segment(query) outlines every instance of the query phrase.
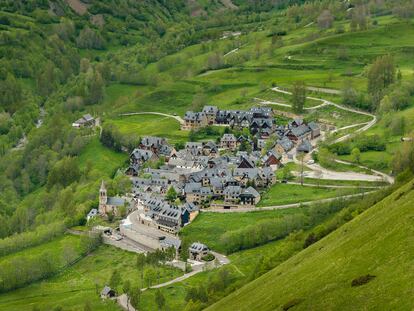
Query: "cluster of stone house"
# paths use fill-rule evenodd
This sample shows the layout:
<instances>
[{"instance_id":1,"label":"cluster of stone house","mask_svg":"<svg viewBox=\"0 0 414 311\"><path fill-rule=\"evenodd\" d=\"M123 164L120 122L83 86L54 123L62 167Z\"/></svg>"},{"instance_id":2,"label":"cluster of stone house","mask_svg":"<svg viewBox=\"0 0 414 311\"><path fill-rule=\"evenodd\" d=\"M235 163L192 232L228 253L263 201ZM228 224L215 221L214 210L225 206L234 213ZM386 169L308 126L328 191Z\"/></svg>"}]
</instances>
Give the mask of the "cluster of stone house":
<instances>
[{"instance_id":1,"label":"cluster of stone house","mask_svg":"<svg viewBox=\"0 0 414 311\"><path fill-rule=\"evenodd\" d=\"M237 137L231 133L224 134L217 145L214 141L200 142L187 142L182 150L177 150L161 137L143 137L138 147L130 153L130 164L125 173L131 177L133 186L132 190L135 206L139 211L139 223L176 235L180 228L191 221L197 214L200 208L210 206L224 208L231 208L241 206L254 206L260 201L259 190L270 186L276 182L275 170L288 160L290 153L295 151L310 152L312 148L310 141L320 135L319 126L313 122L307 123L300 119L294 119L285 126L278 126L274 123L270 108L253 108L248 111L221 111L213 106L206 106L201 113L205 124L229 124L233 126L248 127L251 135ZM100 191L100 200L99 213L103 215L109 212L116 214L119 207L125 204L120 198L108 198L103 184ZM248 151L240 151L243 143L251 146ZM158 161L158 168L145 164L153 161ZM167 199L167 194L172 189L176 197ZM199 112L194 120L199 117Z\"/></svg>"},{"instance_id":2,"label":"cluster of stone house","mask_svg":"<svg viewBox=\"0 0 414 311\"><path fill-rule=\"evenodd\" d=\"M137 207L141 209L139 221L143 224L171 233L175 233L184 225L193 219L200 208L213 204L219 205L225 208L242 205L256 205L260 199L259 189L272 185L276 179L273 164L280 164L278 154L274 162L270 161L271 155L262 156L259 151L247 152L239 151L220 155L221 146L211 141L203 142L186 142L184 149L177 150L169 145L164 139L156 137L144 137L138 147L130 153L130 165L126 172L131 178L133 185L132 193ZM163 158L163 165L156 169L143 165L149 161L158 160ZM166 196L170 188L174 189L179 200L175 202L168 202Z\"/></svg>"},{"instance_id":3,"label":"cluster of stone house","mask_svg":"<svg viewBox=\"0 0 414 311\"><path fill-rule=\"evenodd\" d=\"M245 128L249 129L250 134L257 138L257 143L253 146L253 141L244 136L236 137L232 134L224 134L220 142L220 148L235 150L245 141L252 145L253 150L257 150L263 149L268 139L273 135L279 141L279 145L275 151L282 155L297 145L300 145L299 151L304 152L310 152L312 148L310 140L314 139L320 135L320 128L318 124L314 122L307 123L300 119L293 119L287 126L283 126L275 124L273 117L272 109L268 107L253 107L248 110L220 110L215 106L205 106L201 112L187 111L184 117L184 122L182 125L182 130L196 130L209 125L227 125L233 128L241 129Z\"/></svg>"},{"instance_id":4,"label":"cluster of stone house","mask_svg":"<svg viewBox=\"0 0 414 311\"><path fill-rule=\"evenodd\" d=\"M267 137L274 132L275 128L272 111L271 108L265 107L254 107L248 110L220 110L215 106L204 106L203 110L200 112L187 111L184 116L184 122L181 127L182 130L196 130L209 125L226 125L237 128L248 128L253 135L257 134L262 137Z\"/></svg>"}]
</instances>

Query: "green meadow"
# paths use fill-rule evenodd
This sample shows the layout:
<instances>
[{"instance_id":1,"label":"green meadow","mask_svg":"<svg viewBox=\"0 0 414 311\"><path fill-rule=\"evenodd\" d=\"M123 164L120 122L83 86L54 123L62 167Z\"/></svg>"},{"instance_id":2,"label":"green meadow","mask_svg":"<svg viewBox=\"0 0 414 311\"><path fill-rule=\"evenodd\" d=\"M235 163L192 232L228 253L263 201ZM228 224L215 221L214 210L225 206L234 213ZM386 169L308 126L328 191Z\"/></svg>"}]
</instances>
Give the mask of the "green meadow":
<instances>
[{"instance_id":1,"label":"green meadow","mask_svg":"<svg viewBox=\"0 0 414 311\"><path fill-rule=\"evenodd\" d=\"M100 291L108 284L113 271L116 269L120 272L122 281L129 279L134 286L140 283L140 272L136 267L136 254L128 252L106 245L102 245L95 251L71 267L65 270L61 273L48 279L8 293L0 294L0 310L8 311L21 310L31 311L35 306L41 310L52 310L59 305L65 310L83 310L86 303L89 303L93 310L109 310L107 311L119 310L119 306L114 302L107 300L103 301L99 296ZM178 276L183 272L176 269L165 266L156 269L160 272L159 281L161 283ZM53 241L54 245L58 245L59 241ZM122 291L122 284L120 284L119 291ZM140 284L142 288L146 285Z\"/></svg>"},{"instance_id":2,"label":"green meadow","mask_svg":"<svg viewBox=\"0 0 414 311\"><path fill-rule=\"evenodd\" d=\"M335 197L351 194L358 192L357 190L353 189L344 189L324 188L304 186L293 184L285 184L277 183L271 187L268 191L263 194L259 203L257 207L282 205L287 204L311 201Z\"/></svg>"}]
</instances>

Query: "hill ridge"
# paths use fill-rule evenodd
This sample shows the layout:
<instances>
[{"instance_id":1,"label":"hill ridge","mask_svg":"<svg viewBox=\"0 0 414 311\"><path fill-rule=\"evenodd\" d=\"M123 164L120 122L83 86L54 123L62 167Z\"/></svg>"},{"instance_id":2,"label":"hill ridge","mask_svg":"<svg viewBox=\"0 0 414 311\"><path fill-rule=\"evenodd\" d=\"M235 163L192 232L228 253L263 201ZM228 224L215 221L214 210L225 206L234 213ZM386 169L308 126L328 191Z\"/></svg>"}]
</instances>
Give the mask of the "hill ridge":
<instances>
[{"instance_id":1,"label":"hill ridge","mask_svg":"<svg viewBox=\"0 0 414 311\"><path fill-rule=\"evenodd\" d=\"M412 220L414 216L414 185L411 181L354 219L323 239L304 250L274 269L218 302L206 310L339 310L396 310L411 310L413 291L410 280L414 274L412 263L414 256L414 240L412 236ZM368 275L375 276L368 284L356 287L351 286L352 281Z\"/></svg>"}]
</instances>

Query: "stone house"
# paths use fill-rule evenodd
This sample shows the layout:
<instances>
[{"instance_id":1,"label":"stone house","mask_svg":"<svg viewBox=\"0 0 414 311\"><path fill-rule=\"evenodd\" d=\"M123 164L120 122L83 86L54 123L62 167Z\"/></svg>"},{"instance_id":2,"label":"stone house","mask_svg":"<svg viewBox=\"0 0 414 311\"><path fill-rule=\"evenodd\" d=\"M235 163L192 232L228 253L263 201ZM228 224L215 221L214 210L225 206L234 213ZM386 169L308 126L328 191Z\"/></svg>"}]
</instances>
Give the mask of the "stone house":
<instances>
[{"instance_id":1,"label":"stone house","mask_svg":"<svg viewBox=\"0 0 414 311\"><path fill-rule=\"evenodd\" d=\"M260 200L260 196L259 192L252 187L249 187L245 189L244 188L240 195L240 204L245 205L254 205L258 204Z\"/></svg>"},{"instance_id":2,"label":"stone house","mask_svg":"<svg viewBox=\"0 0 414 311\"><path fill-rule=\"evenodd\" d=\"M189 258L190 260L201 261L203 257L209 254L209 248L205 245L201 243L197 242L194 242L189 248Z\"/></svg>"},{"instance_id":3,"label":"stone house","mask_svg":"<svg viewBox=\"0 0 414 311\"><path fill-rule=\"evenodd\" d=\"M269 150L263 158L262 161L265 166L277 166L281 164L281 161L282 157L280 154L273 150Z\"/></svg>"},{"instance_id":4,"label":"stone house","mask_svg":"<svg viewBox=\"0 0 414 311\"><path fill-rule=\"evenodd\" d=\"M139 222L144 225L150 226L162 231L172 234L177 234L180 228L190 221L190 212L188 208L180 206L173 205L161 199L157 198L150 198L143 200L142 204L144 208L144 213L140 213L138 217Z\"/></svg>"},{"instance_id":5,"label":"stone house","mask_svg":"<svg viewBox=\"0 0 414 311\"><path fill-rule=\"evenodd\" d=\"M235 150L236 150L237 146L237 140L234 134L224 134L221 139L220 142L220 147L224 149Z\"/></svg>"},{"instance_id":6,"label":"stone house","mask_svg":"<svg viewBox=\"0 0 414 311\"><path fill-rule=\"evenodd\" d=\"M194 130L199 129L208 125L207 115L203 112L197 112L187 111L184 117L184 122L181 127L182 130Z\"/></svg>"},{"instance_id":7,"label":"stone house","mask_svg":"<svg viewBox=\"0 0 414 311\"><path fill-rule=\"evenodd\" d=\"M297 152L301 152L308 153L312 151L313 147L312 145L308 139L305 139L299 143L297 148Z\"/></svg>"},{"instance_id":8,"label":"stone house","mask_svg":"<svg viewBox=\"0 0 414 311\"><path fill-rule=\"evenodd\" d=\"M132 165L136 164L140 166L146 162L149 161L154 161L158 160L158 158L156 154L152 151L151 150L135 148L130 155L130 165Z\"/></svg>"},{"instance_id":9,"label":"stone house","mask_svg":"<svg viewBox=\"0 0 414 311\"><path fill-rule=\"evenodd\" d=\"M307 125L303 124L299 125L301 126L291 128L288 132L287 135L287 136L291 141L296 142L297 142L304 139L311 139L311 130Z\"/></svg>"},{"instance_id":10,"label":"stone house","mask_svg":"<svg viewBox=\"0 0 414 311\"><path fill-rule=\"evenodd\" d=\"M224 196L224 200L227 202L237 203L240 201L241 187L239 186L227 186L224 190L223 192Z\"/></svg>"},{"instance_id":11,"label":"stone house","mask_svg":"<svg viewBox=\"0 0 414 311\"><path fill-rule=\"evenodd\" d=\"M96 121L94 117L93 117L89 114L85 114L79 119L72 123L72 127L79 128L90 127L94 127L96 123Z\"/></svg>"},{"instance_id":12,"label":"stone house","mask_svg":"<svg viewBox=\"0 0 414 311\"><path fill-rule=\"evenodd\" d=\"M308 125L311 130L311 139L314 139L320 136L321 132L320 134L320 128L318 124L312 121Z\"/></svg>"},{"instance_id":13,"label":"stone house","mask_svg":"<svg viewBox=\"0 0 414 311\"><path fill-rule=\"evenodd\" d=\"M282 155L288 152L293 149L294 145L293 142L287 137L285 136L278 140L277 140L276 144L274 148L274 149L278 154L282 154Z\"/></svg>"},{"instance_id":14,"label":"stone house","mask_svg":"<svg viewBox=\"0 0 414 311\"><path fill-rule=\"evenodd\" d=\"M139 144L140 149L149 150L156 154L158 154L160 150L163 145L167 145L165 138L150 136L146 136L142 138L141 141L140 146ZM169 153L166 149L165 153Z\"/></svg>"},{"instance_id":15,"label":"stone house","mask_svg":"<svg viewBox=\"0 0 414 311\"><path fill-rule=\"evenodd\" d=\"M215 106L204 106L202 112L205 113L207 120L208 125L211 125L215 123L218 110L219 109Z\"/></svg>"}]
</instances>

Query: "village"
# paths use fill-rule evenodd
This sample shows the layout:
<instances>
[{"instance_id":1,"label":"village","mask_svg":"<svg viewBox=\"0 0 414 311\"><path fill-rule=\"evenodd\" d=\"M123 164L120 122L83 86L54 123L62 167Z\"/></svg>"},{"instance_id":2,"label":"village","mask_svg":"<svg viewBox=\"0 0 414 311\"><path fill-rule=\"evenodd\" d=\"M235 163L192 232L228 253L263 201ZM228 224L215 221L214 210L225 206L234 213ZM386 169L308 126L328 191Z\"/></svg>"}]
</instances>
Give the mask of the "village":
<instances>
[{"instance_id":1,"label":"village","mask_svg":"<svg viewBox=\"0 0 414 311\"><path fill-rule=\"evenodd\" d=\"M99 208L89 212L88 219L97 216L105 218L121 216L121 209L126 209L126 218L121 221L118 232L112 232L111 239L117 241L124 240L124 244L134 245L145 252L158 249L165 250L174 246L177 260L181 251L189 252L189 259L200 260L210 252L209 247L196 242L187 250L182 250L178 234L181 228L187 225L196 218L199 212L205 209L235 209L248 206L253 208L261 200L261 193L276 183L276 171L287 163L293 161L297 153L310 153L321 135L320 126L314 122L307 123L298 118L290 120L287 125L276 125L272 109L267 107L254 107L245 111L241 110L223 111L214 106L205 106L201 112L186 111L181 129L187 131L200 129L204 127L218 125L226 127L224 133L217 141L187 142L183 149L178 150L162 137L143 137L139 145L130 153L129 166L124 173L130 178L132 185L131 193L124 197L108 197L106 187L103 180L99 192Z\"/></svg>"}]
</instances>

